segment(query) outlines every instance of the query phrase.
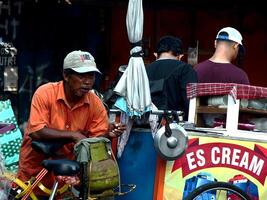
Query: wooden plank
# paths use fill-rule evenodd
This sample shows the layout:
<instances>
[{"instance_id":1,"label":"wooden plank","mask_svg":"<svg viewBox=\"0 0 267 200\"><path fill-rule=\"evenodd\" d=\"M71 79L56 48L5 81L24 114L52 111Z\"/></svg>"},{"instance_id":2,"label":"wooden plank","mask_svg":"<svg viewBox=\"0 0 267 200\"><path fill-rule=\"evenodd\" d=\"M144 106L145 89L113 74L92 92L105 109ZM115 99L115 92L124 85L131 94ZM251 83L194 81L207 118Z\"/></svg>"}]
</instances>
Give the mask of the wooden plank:
<instances>
[{"instance_id":1,"label":"wooden plank","mask_svg":"<svg viewBox=\"0 0 267 200\"><path fill-rule=\"evenodd\" d=\"M227 108L221 108L214 106L201 106L197 107L197 113L213 113L226 114ZM265 110L260 110L249 108L240 108L240 112L243 113L259 114L263 115L267 115L267 111Z\"/></svg>"}]
</instances>

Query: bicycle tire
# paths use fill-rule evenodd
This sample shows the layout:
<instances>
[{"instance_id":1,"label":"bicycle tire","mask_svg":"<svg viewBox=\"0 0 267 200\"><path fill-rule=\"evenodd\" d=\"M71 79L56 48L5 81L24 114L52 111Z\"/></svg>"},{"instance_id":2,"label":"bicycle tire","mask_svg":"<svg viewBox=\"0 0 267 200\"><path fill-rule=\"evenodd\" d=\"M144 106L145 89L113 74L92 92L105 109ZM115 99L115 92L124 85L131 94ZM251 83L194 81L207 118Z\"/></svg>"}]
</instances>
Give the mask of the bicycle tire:
<instances>
[{"instance_id":1,"label":"bicycle tire","mask_svg":"<svg viewBox=\"0 0 267 200\"><path fill-rule=\"evenodd\" d=\"M6 200L18 200L18 198L16 198L17 193L18 194L17 190L12 189L11 188L9 192L8 199Z\"/></svg>"},{"instance_id":2,"label":"bicycle tire","mask_svg":"<svg viewBox=\"0 0 267 200\"><path fill-rule=\"evenodd\" d=\"M205 184L197 188L190 193L189 194L185 199L186 200L212 200L209 198L199 198L205 193L206 193L210 191L224 191L233 193L242 200L251 200L251 199L243 190L236 186L232 184L225 182L214 182L206 184ZM217 198L215 199L217 200Z\"/></svg>"}]
</instances>

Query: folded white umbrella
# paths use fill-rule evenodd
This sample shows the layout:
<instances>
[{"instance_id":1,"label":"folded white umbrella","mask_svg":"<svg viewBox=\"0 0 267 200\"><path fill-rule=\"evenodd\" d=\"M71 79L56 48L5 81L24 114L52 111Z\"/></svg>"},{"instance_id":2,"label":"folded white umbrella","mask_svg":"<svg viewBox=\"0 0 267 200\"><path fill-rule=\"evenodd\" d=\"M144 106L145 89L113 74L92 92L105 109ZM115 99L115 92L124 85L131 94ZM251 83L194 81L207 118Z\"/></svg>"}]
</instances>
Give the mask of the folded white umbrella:
<instances>
[{"instance_id":1,"label":"folded white umbrella","mask_svg":"<svg viewBox=\"0 0 267 200\"><path fill-rule=\"evenodd\" d=\"M128 37L130 42L135 46L131 49L130 54L131 56L129 60L128 66L121 78L117 84L114 90L117 94L121 96L114 105L126 113L130 117L136 116L140 116L147 112L151 110L151 98L150 94L149 81L146 72L145 67L142 56L142 51L141 42L143 34L143 23L144 19L143 14L142 0L129 0L126 21Z\"/></svg>"}]
</instances>

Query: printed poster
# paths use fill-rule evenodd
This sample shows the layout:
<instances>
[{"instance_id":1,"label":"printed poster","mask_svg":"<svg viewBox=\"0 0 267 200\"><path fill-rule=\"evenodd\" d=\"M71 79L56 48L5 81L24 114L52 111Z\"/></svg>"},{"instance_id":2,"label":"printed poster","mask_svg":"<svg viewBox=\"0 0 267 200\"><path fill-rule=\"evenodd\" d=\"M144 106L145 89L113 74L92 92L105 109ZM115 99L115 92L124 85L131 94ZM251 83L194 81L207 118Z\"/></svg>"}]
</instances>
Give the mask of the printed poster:
<instances>
[{"instance_id":1,"label":"printed poster","mask_svg":"<svg viewBox=\"0 0 267 200\"><path fill-rule=\"evenodd\" d=\"M267 200L267 182L266 178L267 174L267 143L263 143L248 141L242 141L238 140L196 136L191 136L189 140L188 147L186 151L182 157L174 161L168 161L166 165L163 192L163 200L183 200L192 190L195 186L215 181L222 181L231 183L243 188L250 197L254 200Z\"/></svg>"}]
</instances>

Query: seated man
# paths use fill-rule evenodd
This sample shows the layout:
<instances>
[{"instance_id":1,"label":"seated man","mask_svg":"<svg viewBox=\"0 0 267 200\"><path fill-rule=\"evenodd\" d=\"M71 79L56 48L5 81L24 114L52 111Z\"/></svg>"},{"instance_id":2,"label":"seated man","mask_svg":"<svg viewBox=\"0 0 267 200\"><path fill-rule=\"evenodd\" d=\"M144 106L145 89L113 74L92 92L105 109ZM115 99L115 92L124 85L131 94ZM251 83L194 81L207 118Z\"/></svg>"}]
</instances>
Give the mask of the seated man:
<instances>
[{"instance_id":1,"label":"seated man","mask_svg":"<svg viewBox=\"0 0 267 200\"><path fill-rule=\"evenodd\" d=\"M20 153L20 158L18 174L18 178L23 181L27 181L32 177L36 176L42 167L41 163L45 156L33 150L31 144L31 140L62 141L66 140L71 142L62 147L61 152L68 159L74 159L73 147L75 143L85 138L98 136L117 137L124 131L119 130L125 128L120 126L109 125L107 113L101 101L91 90L95 80L95 73L100 73L96 66L93 56L90 53L81 51L73 51L66 56L64 60L63 71L63 81L45 84L39 87L34 94L32 100L30 114ZM46 176L41 181L44 186L48 188L52 188L54 180L51 174ZM43 192L35 188L34 192L38 195L44 195Z\"/></svg>"}]
</instances>

